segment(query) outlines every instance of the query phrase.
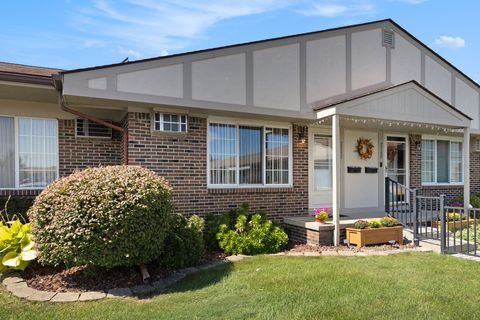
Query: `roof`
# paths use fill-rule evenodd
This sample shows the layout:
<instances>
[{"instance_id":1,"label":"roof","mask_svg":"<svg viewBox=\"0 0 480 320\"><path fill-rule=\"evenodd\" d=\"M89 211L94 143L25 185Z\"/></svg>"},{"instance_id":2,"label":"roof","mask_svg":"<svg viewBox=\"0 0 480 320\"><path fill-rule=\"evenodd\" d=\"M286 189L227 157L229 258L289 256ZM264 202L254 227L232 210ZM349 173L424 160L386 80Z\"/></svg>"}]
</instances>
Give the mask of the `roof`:
<instances>
[{"instance_id":1,"label":"roof","mask_svg":"<svg viewBox=\"0 0 480 320\"><path fill-rule=\"evenodd\" d=\"M389 18L380 20L357 24L340 27L321 30L317 31L302 33L279 37L230 45L217 47L206 49L175 54L165 56L161 56L127 62L123 62L98 66L61 71L60 73L66 74L107 68L129 64L133 64L151 61L160 60L207 52L217 50L237 47L286 39L297 37L326 33L346 29L350 29L387 22L397 28L404 33L414 41L423 47L428 51L464 77L478 88L480 88L480 84L475 81L448 61L406 30L393 20Z\"/></svg>"},{"instance_id":2,"label":"roof","mask_svg":"<svg viewBox=\"0 0 480 320\"><path fill-rule=\"evenodd\" d=\"M3 62L0 62L0 80L38 84L53 85L52 75L64 71L61 69L51 68L19 64Z\"/></svg>"},{"instance_id":3,"label":"roof","mask_svg":"<svg viewBox=\"0 0 480 320\"><path fill-rule=\"evenodd\" d=\"M416 81L412 80L410 81L399 84L390 86L376 90L354 96L347 99L341 100L334 103L319 107L313 108L314 111L319 111L331 108L344 103L357 100L368 96L387 91L403 86L410 84L413 84L426 92L430 95L434 97L453 110L464 117L470 120L474 120L472 118L454 106L437 95Z\"/></svg>"},{"instance_id":4,"label":"roof","mask_svg":"<svg viewBox=\"0 0 480 320\"><path fill-rule=\"evenodd\" d=\"M49 77L53 74L63 71L62 69L51 68L19 64L3 62L0 62L0 72L6 72L13 73L30 75L45 76Z\"/></svg>"}]
</instances>

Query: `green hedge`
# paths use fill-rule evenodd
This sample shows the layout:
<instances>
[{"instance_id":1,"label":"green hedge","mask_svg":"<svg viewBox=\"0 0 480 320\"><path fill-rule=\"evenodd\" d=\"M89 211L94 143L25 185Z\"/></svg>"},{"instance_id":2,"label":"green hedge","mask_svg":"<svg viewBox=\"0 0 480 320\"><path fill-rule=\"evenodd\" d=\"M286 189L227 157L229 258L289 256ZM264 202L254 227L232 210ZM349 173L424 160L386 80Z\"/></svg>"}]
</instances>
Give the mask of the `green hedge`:
<instances>
[{"instance_id":1,"label":"green hedge","mask_svg":"<svg viewBox=\"0 0 480 320\"><path fill-rule=\"evenodd\" d=\"M157 260L164 248L164 240L168 230L173 207L171 200L171 189L166 181L152 171L136 166L109 166L79 171L58 180L47 186L37 198L29 212L29 216L32 223L32 234L39 250L38 262L45 265L64 265L68 266L87 265L109 268L119 266L130 266Z\"/></svg>"}]
</instances>

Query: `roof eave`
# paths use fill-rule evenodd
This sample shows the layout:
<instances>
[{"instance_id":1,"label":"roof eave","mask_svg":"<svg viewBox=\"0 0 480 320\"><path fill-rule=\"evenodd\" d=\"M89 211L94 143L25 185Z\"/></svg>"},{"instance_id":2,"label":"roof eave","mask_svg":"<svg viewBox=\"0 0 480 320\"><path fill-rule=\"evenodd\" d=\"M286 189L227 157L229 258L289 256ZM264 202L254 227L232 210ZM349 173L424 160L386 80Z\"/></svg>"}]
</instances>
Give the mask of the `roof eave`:
<instances>
[{"instance_id":1,"label":"roof eave","mask_svg":"<svg viewBox=\"0 0 480 320\"><path fill-rule=\"evenodd\" d=\"M26 74L21 73L7 72L0 71L0 80L5 81L25 83L32 84L54 86L53 80L51 76L46 76Z\"/></svg>"}]
</instances>

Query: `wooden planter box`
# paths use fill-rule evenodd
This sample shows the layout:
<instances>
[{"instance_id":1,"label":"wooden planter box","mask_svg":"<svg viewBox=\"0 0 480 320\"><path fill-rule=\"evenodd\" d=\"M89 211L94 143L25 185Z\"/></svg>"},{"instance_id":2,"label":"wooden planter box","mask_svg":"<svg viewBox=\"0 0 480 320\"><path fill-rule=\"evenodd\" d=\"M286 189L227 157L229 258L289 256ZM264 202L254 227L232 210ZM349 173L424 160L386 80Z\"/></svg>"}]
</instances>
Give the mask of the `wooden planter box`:
<instances>
[{"instance_id":1,"label":"wooden planter box","mask_svg":"<svg viewBox=\"0 0 480 320\"><path fill-rule=\"evenodd\" d=\"M461 227L462 229L467 227L469 225L474 225L476 220L472 219L467 220L455 221L449 221L447 224L447 230L457 230ZM441 222L436 220L432 221L432 228L437 228L437 229L441 227ZM479 225L480 223L480 221L477 220L477 225Z\"/></svg>"},{"instance_id":2,"label":"wooden planter box","mask_svg":"<svg viewBox=\"0 0 480 320\"><path fill-rule=\"evenodd\" d=\"M403 244L403 226L396 226L394 227L390 227L374 228L364 229L346 228L346 237L348 241L349 245L356 245L360 247L371 244L379 244L386 243L393 240L400 244Z\"/></svg>"}]
</instances>

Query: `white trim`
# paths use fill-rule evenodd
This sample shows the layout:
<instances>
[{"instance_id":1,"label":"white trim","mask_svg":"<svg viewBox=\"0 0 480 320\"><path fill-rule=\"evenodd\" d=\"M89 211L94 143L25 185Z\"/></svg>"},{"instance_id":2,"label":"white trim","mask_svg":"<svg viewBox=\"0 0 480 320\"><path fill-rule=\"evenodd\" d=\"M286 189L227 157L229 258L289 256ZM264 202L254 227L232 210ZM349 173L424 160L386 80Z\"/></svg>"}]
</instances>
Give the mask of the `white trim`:
<instances>
[{"instance_id":1,"label":"white trim","mask_svg":"<svg viewBox=\"0 0 480 320\"><path fill-rule=\"evenodd\" d=\"M56 171L56 175L55 179L59 179L59 130L58 119L52 118L37 117L23 116L18 116L6 115L0 114L0 117L4 117L13 118L14 120L15 136L14 135L15 143L15 186L12 188L0 188L0 190L43 190L47 185L40 187L19 187L20 182L19 155L19 119L42 120L55 121L56 127L56 136L55 155Z\"/></svg>"},{"instance_id":2,"label":"white trim","mask_svg":"<svg viewBox=\"0 0 480 320\"><path fill-rule=\"evenodd\" d=\"M408 134L395 133L383 132L383 144L382 157L381 161L383 165L382 171L384 172L382 181L384 181L387 176L387 161L388 153L387 149L388 137L398 137L405 138L405 183L406 187L410 187L410 140ZM383 202L385 202L385 191L383 185L383 189L379 183L379 192L383 191L383 195L380 196L381 197L383 196ZM409 193L407 192L405 196L405 200L409 202Z\"/></svg>"},{"instance_id":3,"label":"white trim","mask_svg":"<svg viewBox=\"0 0 480 320\"><path fill-rule=\"evenodd\" d=\"M281 122L246 119L229 118L223 117L211 116L207 118L207 138L206 142L207 146L207 189L230 189L267 188L289 188L293 187L293 128L292 124ZM210 132L209 128L211 123L227 124L236 126L236 150L237 154L236 161L236 184L211 184L210 177ZM239 126L253 126L262 127L262 178L263 184L239 184L239 136L238 134ZM289 149L288 153L289 171L289 184L266 184L266 159L265 161L266 151L265 127L270 127L289 130Z\"/></svg>"},{"instance_id":4,"label":"white trim","mask_svg":"<svg viewBox=\"0 0 480 320\"><path fill-rule=\"evenodd\" d=\"M424 182L422 180L422 152L420 152L420 167L421 185L426 187L431 186L463 186L465 182L464 180L465 164L465 160L464 143L463 138L459 137L426 135L422 135L421 141L425 140L429 140L434 141L434 177L434 181L437 181L437 141L449 141L449 156L448 161L449 173L448 177L449 181L451 181L451 164L450 160L451 144L453 142L458 142L462 143L462 182Z\"/></svg>"},{"instance_id":5,"label":"white trim","mask_svg":"<svg viewBox=\"0 0 480 320\"><path fill-rule=\"evenodd\" d=\"M185 113L172 112L158 111L153 111L151 117L151 127L153 132L157 132L179 134L183 134L188 132L188 115ZM164 127L165 122L164 117L165 113L171 116L177 116L179 119L179 121L173 122L174 121L170 121L167 123L173 124L177 124L179 130L176 131L172 130L165 130ZM159 114L159 119L158 124L159 122L160 127L157 131L156 126L156 115ZM182 117L185 117L185 123L181 122ZM181 129L184 124L185 126L185 131Z\"/></svg>"}]
</instances>

